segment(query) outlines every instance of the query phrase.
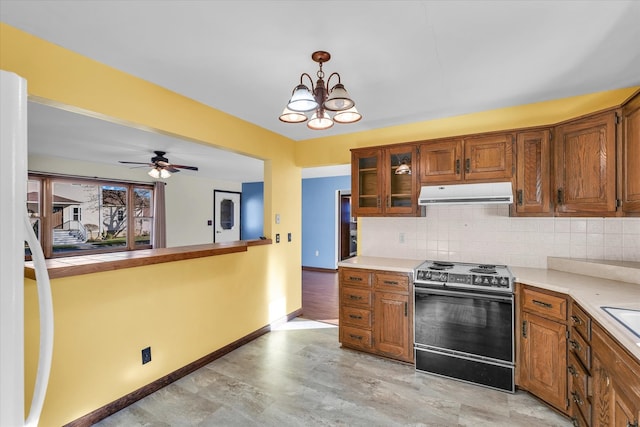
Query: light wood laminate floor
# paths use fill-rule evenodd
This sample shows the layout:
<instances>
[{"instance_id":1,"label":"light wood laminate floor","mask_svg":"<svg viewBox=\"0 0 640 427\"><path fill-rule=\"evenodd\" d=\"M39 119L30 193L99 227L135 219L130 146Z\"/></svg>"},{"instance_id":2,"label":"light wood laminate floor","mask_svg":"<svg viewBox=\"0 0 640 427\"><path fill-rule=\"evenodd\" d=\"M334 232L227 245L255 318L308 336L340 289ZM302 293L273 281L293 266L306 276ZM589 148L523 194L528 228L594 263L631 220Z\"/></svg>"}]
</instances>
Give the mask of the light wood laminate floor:
<instances>
[{"instance_id":1,"label":"light wood laminate floor","mask_svg":"<svg viewBox=\"0 0 640 427\"><path fill-rule=\"evenodd\" d=\"M438 426L571 426L569 420L557 414L523 391L511 394L417 372L413 366L341 348L336 327L325 323L297 319L287 323L128 407L97 424L102 427L121 426Z\"/></svg>"}]
</instances>

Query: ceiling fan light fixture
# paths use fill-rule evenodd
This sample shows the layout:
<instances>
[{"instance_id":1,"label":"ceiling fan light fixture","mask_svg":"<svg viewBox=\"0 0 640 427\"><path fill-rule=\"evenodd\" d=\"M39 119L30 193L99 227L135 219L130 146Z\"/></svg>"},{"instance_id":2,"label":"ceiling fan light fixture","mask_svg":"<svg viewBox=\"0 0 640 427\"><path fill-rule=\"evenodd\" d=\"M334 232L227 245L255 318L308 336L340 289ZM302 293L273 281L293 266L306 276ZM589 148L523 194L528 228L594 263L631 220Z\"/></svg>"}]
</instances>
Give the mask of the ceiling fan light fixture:
<instances>
[{"instance_id":1,"label":"ceiling fan light fixture","mask_svg":"<svg viewBox=\"0 0 640 427\"><path fill-rule=\"evenodd\" d=\"M355 106L346 110L340 111L335 114L333 120L338 123L343 124L355 123L360 120L362 116L357 110Z\"/></svg>"},{"instance_id":2,"label":"ceiling fan light fixture","mask_svg":"<svg viewBox=\"0 0 640 427\"><path fill-rule=\"evenodd\" d=\"M161 178L160 177L160 172L157 168L153 167L148 173L148 175L155 179Z\"/></svg>"},{"instance_id":3,"label":"ceiling fan light fixture","mask_svg":"<svg viewBox=\"0 0 640 427\"><path fill-rule=\"evenodd\" d=\"M317 108L318 104L315 99L313 95L307 86L300 84L294 90L291 98L288 103L286 108L293 111L298 112L306 112L311 111Z\"/></svg>"},{"instance_id":4,"label":"ceiling fan light fixture","mask_svg":"<svg viewBox=\"0 0 640 427\"><path fill-rule=\"evenodd\" d=\"M279 120L286 123L301 123L306 121L309 114L315 110L313 115L307 123L307 127L313 130L323 130L331 128L335 122L345 124L354 123L361 120L362 116L355 108L355 103L340 80L340 75L335 72L330 74L325 83L325 74L322 68L324 63L330 61L331 55L325 51L316 51L311 55L313 60L319 64L319 69L316 74L318 79L315 83L309 74L303 73L300 77L300 84L295 87L291 97ZM334 76L339 80L334 86L330 85L331 80ZM337 113L333 120L326 110ZM310 82L309 86L302 83L305 78Z\"/></svg>"},{"instance_id":5,"label":"ceiling fan light fixture","mask_svg":"<svg viewBox=\"0 0 640 427\"><path fill-rule=\"evenodd\" d=\"M323 105L325 109L332 111L343 111L352 108L355 104L342 84L338 82L331 91L328 97Z\"/></svg>"},{"instance_id":6,"label":"ceiling fan light fixture","mask_svg":"<svg viewBox=\"0 0 640 427\"><path fill-rule=\"evenodd\" d=\"M161 169L160 172L160 178L165 179L170 177L171 175L171 174L168 170L164 169Z\"/></svg>"}]
</instances>

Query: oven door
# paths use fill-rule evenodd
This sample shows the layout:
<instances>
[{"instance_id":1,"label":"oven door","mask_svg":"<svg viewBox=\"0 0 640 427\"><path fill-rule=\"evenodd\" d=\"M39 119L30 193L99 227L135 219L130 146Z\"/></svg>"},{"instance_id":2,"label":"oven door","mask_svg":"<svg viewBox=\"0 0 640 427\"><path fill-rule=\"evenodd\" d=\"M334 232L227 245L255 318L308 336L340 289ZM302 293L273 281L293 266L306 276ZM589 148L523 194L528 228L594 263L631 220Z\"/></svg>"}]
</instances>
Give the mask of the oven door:
<instances>
[{"instance_id":1,"label":"oven door","mask_svg":"<svg viewBox=\"0 0 640 427\"><path fill-rule=\"evenodd\" d=\"M423 349L458 353L463 357L471 357L495 363L514 364L514 328L514 312L513 295L494 295L483 293L415 287L414 325L416 350Z\"/></svg>"}]
</instances>

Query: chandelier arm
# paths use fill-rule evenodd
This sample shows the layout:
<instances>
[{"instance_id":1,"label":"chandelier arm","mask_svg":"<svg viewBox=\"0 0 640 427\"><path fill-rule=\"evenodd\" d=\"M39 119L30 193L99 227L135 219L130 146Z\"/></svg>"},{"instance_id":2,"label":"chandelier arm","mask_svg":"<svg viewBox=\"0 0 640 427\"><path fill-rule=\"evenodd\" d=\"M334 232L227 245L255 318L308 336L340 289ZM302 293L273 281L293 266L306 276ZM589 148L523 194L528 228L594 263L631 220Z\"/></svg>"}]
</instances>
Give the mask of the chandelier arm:
<instances>
[{"instance_id":1,"label":"chandelier arm","mask_svg":"<svg viewBox=\"0 0 640 427\"><path fill-rule=\"evenodd\" d=\"M306 73L302 73L300 79L300 83L302 86L303 82L303 77L306 76L309 80L311 84L311 92L313 93L315 89L313 82L313 80L310 76L310 75Z\"/></svg>"},{"instance_id":2,"label":"chandelier arm","mask_svg":"<svg viewBox=\"0 0 640 427\"><path fill-rule=\"evenodd\" d=\"M330 82L331 78L335 75L337 76L338 80L338 84L342 83L341 82L341 79L339 73L335 72L333 72L329 77L327 80L327 85L326 83L327 90L329 90L331 89Z\"/></svg>"}]
</instances>

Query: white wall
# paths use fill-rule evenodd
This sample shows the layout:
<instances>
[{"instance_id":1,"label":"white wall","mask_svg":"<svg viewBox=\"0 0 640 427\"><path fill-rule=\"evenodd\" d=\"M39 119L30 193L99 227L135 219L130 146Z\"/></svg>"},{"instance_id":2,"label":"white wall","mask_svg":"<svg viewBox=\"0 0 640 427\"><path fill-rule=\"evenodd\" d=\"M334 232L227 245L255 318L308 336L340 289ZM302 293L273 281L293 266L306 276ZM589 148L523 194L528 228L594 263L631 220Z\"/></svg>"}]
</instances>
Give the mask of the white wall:
<instances>
[{"instance_id":1,"label":"white wall","mask_svg":"<svg viewBox=\"0 0 640 427\"><path fill-rule=\"evenodd\" d=\"M165 192L167 223L167 247L213 243L213 227L206 224L208 219L213 220L213 193L215 189L240 192L242 188L241 183L211 180L191 175L193 172L180 172L173 175L165 181L167 183ZM28 170L33 171L59 173L89 177L95 177L153 183L152 179L147 174L148 168L131 168L98 163L91 163L53 157L29 156L28 163Z\"/></svg>"},{"instance_id":2,"label":"white wall","mask_svg":"<svg viewBox=\"0 0 640 427\"><path fill-rule=\"evenodd\" d=\"M359 218L359 255L417 259L423 259L505 264L513 266L546 268L546 257L551 256L605 260L640 261L640 218L520 218L508 216L508 207L504 205L459 205L455 206L435 206L427 208L426 217L414 218Z\"/></svg>"}]
</instances>

